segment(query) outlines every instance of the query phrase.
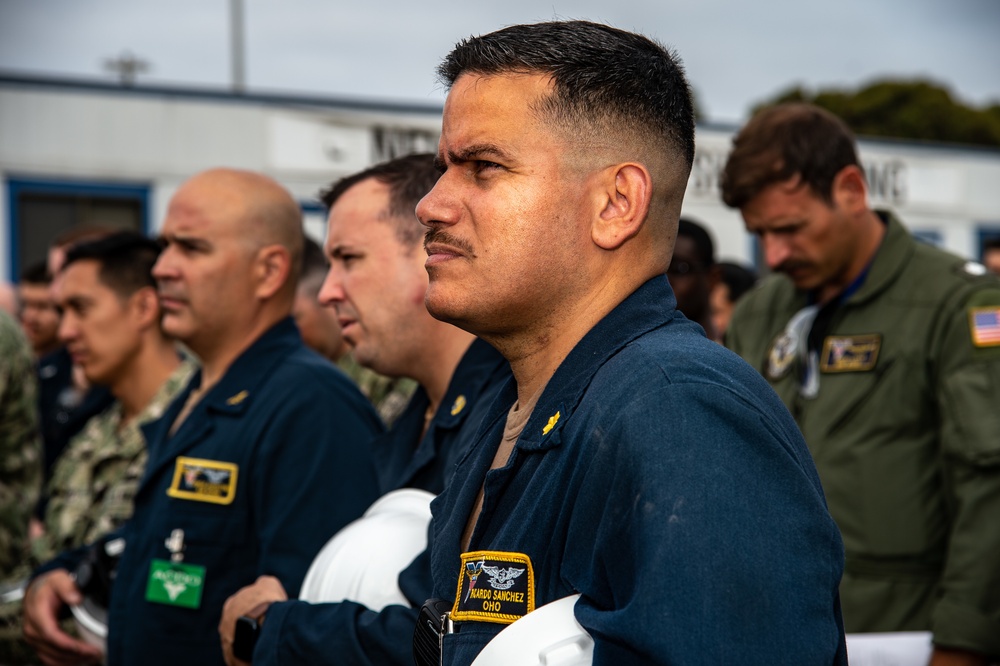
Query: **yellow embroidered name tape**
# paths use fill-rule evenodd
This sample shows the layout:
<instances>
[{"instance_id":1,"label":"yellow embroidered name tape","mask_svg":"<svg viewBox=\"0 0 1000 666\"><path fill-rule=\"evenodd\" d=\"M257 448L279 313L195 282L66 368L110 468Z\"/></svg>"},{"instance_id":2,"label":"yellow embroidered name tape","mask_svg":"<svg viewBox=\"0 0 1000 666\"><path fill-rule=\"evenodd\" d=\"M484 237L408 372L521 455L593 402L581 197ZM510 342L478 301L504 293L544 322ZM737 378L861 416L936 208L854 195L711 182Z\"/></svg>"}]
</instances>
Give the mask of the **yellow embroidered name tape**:
<instances>
[{"instance_id":1,"label":"yellow embroidered name tape","mask_svg":"<svg viewBox=\"0 0 1000 666\"><path fill-rule=\"evenodd\" d=\"M876 334L853 336L832 336L825 338L823 349L820 359L820 368L822 372L830 373L853 372L863 372L872 370L876 363L881 344L881 335Z\"/></svg>"},{"instance_id":2,"label":"yellow embroidered name tape","mask_svg":"<svg viewBox=\"0 0 1000 666\"><path fill-rule=\"evenodd\" d=\"M535 609L535 584L532 563L526 554L494 551L476 551L462 554L457 593L451 616L452 621L473 620L506 624L510 624Z\"/></svg>"},{"instance_id":3,"label":"yellow embroidered name tape","mask_svg":"<svg viewBox=\"0 0 1000 666\"><path fill-rule=\"evenodd\" d=\"M227 505L234 501L237 486L238 466L232 463L185 457L177 457L175 471L171 485L166 493L172 497L183 499Z\"/></svg>"}]
</instances>

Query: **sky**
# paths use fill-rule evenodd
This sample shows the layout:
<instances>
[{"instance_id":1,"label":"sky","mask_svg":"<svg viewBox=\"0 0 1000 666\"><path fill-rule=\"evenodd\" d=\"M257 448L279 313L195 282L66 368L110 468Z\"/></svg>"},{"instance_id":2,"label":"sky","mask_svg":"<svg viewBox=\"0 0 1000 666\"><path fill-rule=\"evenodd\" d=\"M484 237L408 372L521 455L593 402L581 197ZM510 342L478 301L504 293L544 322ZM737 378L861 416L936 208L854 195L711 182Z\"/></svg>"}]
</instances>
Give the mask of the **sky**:
<instances>
[{"instance_id":1,"label":"sky","mask_svg":"<svg viewBox=\"0 0 1000 666\"><path fill-rule=\"evenodd\" d=\"M248 91L438 104L446 94L433 73L438 62L459 39L513 24L558 19L587 19L646 34L675 49L681 57L707 120L734 125L745 120L752 106L793 85L854 88L879 78L928 78L945 85L961 100L976 105L1000 102L1000 0L644 0L573 0L476 2L424 1L244 0L245 67ZM149 71L138 76L138 84L221 89L231 87L230 0L0 0L0 72L115 81L115 75L104 70L104 61L128 52L149 63Z\"/></svg>"}]
</instances>

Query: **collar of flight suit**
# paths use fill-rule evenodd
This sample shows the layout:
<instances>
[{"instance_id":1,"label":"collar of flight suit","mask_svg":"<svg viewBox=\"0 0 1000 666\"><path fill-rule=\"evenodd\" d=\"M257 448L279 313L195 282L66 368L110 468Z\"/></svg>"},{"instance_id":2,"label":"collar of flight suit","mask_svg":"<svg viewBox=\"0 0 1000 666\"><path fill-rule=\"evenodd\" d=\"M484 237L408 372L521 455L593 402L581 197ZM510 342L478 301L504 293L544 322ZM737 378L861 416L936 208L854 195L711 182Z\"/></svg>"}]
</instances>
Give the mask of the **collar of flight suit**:
<instances>
[{"instance_id":1,"label":"collar of flight suit","mask_svg":"<svg viewBox=\"0 0 1000 666\"><path fill-rule=\"evenodd\" d=\"M650 279L618 305L582 338L560 365L546 386L516 445L521 450L546 450L560 445L563 425L569 420L594 376L604 364L632 341L652 330L664 326L675 317L676 300L665 274Z\"/></svg>"},{"instance_id":2,"label":"collar of flight suit","mask_svg":"<svg viewBox=\"0 0 1000 666\"><path fill-rule=\"evenodd\" d=\"M874 211L886 226L885 235L871 262L869 272L863 283L857 291L847 298L845 303L851 305L860 305L877 297L897 279L906 266L915 250L915 241L892 212L882 211Z\"/></svg>"},{"instance_id":3,"label":"collar of flight suit","mask_svg":"<svg viewBox=\"0 0 1000 666\"><path fill-rule=\"evenodd\" d=\"M200 401L173 435L169 434L170 427L181 411L190 394L201 383L202 369L197 371L184 391L179 394L161 419L142 427L150 452L149 466L144 480L151 478L160 467L171 462L179 455L208 436L215 426L211 414L239 416L246 411L260 385L267 380L274 367L283 360L292 349L302 343L292 317L287 317L267 331L247 348L230 366L219 380Z\"/></svg>"}]
</instances>

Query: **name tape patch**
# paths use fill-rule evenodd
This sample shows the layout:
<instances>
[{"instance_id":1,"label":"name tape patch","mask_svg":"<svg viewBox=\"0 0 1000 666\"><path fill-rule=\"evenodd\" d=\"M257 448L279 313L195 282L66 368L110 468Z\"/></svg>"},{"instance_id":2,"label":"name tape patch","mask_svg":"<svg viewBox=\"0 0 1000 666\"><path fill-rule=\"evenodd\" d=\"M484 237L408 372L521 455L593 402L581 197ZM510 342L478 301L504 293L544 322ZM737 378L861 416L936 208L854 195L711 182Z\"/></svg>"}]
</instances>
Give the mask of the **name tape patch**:
<instances>
[{"instance_id":1,"label":"name tape patch","mask_svg":"<svg viewBox=\"0 0 1000 666\"><path fill-rule=\"evenodd\" d=\"M978 347L988 347L1000 345L1000 306L970 308L969 313L970 327L973 344Z\"/></svg>"},{"instance_id":2,"label":"name tape patch","mask_svg":"<svg viewBox=\"0 0 1000 666\"><path fill-rule=\"evenodd\" d=\"M822 353L820 359L820 367L822 372L830 373L851 372L862 372L869 371L875 367L881 344L881 335L876 334L853 336L832 336L825 338Z\"/></svg>"},{"instance_id":3,"label":"name tape patch","mask_svg":"<svg viewBox=\"0 0 1000 666\"><path fill-rule=\"evenodd\" d=\"M534 575L530 559L526 554L494 551L477 551L462 554L457 594L451 617L455 621L471 620L510 624L534 610L535 604L534 592L535 588Z\"/></svg>"},{"instance_id":4,"label":"name tape patch","mask_svg":"<svg viewBox=\"0 0 1000 666\"><path fill-rule=\"evenodd\" d=\"M182 499L227 505L234 501L237 484L238 466L232 463L184 457L177 457L175 471L172 483L167 492L169 496Z\"/></svg>"}]
</instances>

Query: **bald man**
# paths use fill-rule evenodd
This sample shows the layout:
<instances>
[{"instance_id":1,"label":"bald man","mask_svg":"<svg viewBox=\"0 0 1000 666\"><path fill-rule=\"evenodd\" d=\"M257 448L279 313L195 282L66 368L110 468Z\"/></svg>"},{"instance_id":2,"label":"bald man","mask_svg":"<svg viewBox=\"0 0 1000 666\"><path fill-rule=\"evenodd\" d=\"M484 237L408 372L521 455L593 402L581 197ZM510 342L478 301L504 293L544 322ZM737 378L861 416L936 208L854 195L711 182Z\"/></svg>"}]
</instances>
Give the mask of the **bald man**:
<instances>
[{"instance_id":1,"label":"bald man","mask_svg":"<svg viewBox=\"0 0 1000 666\"><path fill-rule=\"evenodd\" d=\"M308 565L327 537L361 514L377 496L375 473L368 443L382 429L374 410L346 377L318 355L306 349L290 315L303 246L300 211L292 197L274 181L256 173L219 169L202 173L183 184L170 203L161 233L165 248L153 270L163 314L163 330L185 343L202 361L202 368L161 419L143 428L149 450L147 472L136 495L133 518L113 537L123 537L125 546L108 606L107 664L222 664L222 654L215 629L225 598L265 573L276 577L296 596ZM25 597L25 634L46 664L66 664L99 659L100 651L59 631L56 617L63 606L79 603L82 595L69 575L83 558L83 552L71 552L40 568Z\"/></svg>"}]
</instances>

